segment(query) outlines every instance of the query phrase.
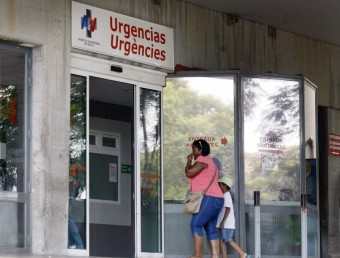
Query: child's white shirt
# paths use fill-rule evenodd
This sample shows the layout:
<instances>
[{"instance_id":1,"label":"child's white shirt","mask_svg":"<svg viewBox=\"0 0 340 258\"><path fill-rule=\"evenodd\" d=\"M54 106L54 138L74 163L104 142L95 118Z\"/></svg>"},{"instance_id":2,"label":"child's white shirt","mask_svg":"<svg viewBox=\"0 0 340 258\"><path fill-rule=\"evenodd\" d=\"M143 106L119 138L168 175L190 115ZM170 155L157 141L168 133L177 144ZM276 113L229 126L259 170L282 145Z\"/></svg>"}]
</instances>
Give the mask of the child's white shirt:
<instances>
[{"instance_id":1,"label":"child's white shirt","mask_svg":"<svg viewBox=\"0 0 340 258\"><path fill-rule=\"evenodd\" d=\"M230 209L229 215L228 216L225 222L224 227L225 228L231 229L235 229L235 219L233 205L232 199L230 194L228 190L227 192L224 193L224 204L219 214L217 223L216 227L218 227L219 229L220 224L223 219L224 215L225 215L226 207L229 207Z\"/></svg>"}]
</instances>

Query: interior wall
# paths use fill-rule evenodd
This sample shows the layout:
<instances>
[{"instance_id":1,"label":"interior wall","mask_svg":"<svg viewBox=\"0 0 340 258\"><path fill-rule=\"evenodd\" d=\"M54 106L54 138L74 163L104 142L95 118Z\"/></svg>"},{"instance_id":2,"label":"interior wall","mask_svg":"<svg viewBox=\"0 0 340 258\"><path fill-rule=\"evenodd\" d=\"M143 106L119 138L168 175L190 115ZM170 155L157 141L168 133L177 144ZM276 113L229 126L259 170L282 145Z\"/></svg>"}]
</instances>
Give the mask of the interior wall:
<instances>
[{"instance_id":1,"label":"interior wall","mask_svg":"<svg viewBox=\"0 0 340 258\"><path fill-rule=\"evenodd\" d=\"M100 224L119 225L131 226L131 174L121 173L120 176L121 181L120 190L120 204L109 204L105 203L105 204L94 202L90 202L90 223L96 224ZM94 117L90 117L90 130L95 130L120 134L121 145L121 164L131 165L131 154L129 146L131 146L131 126L129 123L105 119Z\"/></svg>"},{"instance_id":2,"label":"interior wall","mask_svg":"<svg viewBox=\"0 0 340 258\"><path fill-rule=\"evenodd\" d=\"M132 240L134 232L134 228L132 225L132 201L131 176L134 174L120 173L120 182L119 203L108 203L94 202L90 200L90 216L89 220L90 226L90 255L93 256L116 257L132 257L134 253ZM95 130L105 132L115 133L120 135L120 152L121 164L131 165L131 124L127 122L118 121L96 117L90 117L90 131ZM117 110L105 110L105 113L116 113ZM100 110L104 110L102 107Z\"/></svg>"}]
</instances>

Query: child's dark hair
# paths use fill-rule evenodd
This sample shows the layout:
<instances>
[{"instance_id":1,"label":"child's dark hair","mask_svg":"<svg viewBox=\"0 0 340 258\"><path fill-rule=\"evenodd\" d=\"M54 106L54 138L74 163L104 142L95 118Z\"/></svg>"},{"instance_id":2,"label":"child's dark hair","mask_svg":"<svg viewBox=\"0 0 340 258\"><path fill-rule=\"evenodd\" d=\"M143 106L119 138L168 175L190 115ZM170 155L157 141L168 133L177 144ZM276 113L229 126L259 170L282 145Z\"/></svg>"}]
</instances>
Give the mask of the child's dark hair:
<instances>
[{"instance_id":1,"label":"child's dark hair","mask_svg":"<svg viewBox=\"0 0 340 258\"><path fill-rule=\"evenodd\" d=\"M226 187L228 191L231 190L231 187L230 187L224 183L223 182L219 182L219 184L223 184L225 187L226 185Z\"/></svg>"},{"instance_id":2,"label":"child's dark hair","mask_svg":"<svg viewBox=\"0 0 340 258\"><path fill-rule=\"evenodd\" d=\"M191 144L196 147L200 150L202 150L202 155L205 156L209 155L210 153L210 146L205 140L199 139L200 140L196 140Z\"/></svg>"}]
</instances>

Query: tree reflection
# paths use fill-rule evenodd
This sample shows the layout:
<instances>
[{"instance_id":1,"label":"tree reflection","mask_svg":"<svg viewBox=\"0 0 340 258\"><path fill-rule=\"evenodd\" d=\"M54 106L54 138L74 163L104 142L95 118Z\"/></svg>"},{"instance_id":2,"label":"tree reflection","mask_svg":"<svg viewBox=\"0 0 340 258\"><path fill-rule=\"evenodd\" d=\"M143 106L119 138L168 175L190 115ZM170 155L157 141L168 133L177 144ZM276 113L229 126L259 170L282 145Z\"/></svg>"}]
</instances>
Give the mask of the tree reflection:
<instances>
[{"instance_id":1,"label":"tree reflection","mask_svg":"<svg viewBox=\"0 0 340 258\"><path fill-rule=\"evenodd\" d=\"M264 95L264 92L259 83L251 78L244 78L243 84L244 88L243 87L244 103L244 112L245 118L252 118L253 116L254 110L256 107L259 100L259 97Z\"/></svg>"},{"instance_id":2,"label":"tree reflection","mask_svg":"<svg viewBox=\"0 0 340 258\"><path fill-rule=\"evenodd\" d=\"M290 190L291 195L288 201L297 201L299 196L300 186L300 149L299 145L300 141L300 117L299 112L300 104L299 83L295 81L258 78L248 78L243 81L244 93L245 146L246 199L252 199L253 191L261 191L261 198L264 200L279 200L282 189ZM249 148L255 144L256 149Z\"/></svg>"},{"instance_id":3,"label":"tree reflection","mask_svg":"<svg viewBox=\"0 0 340 258\"><path fill-rule=\"evenodd\" d=\"M269 134L281 137L285 135L289 135L298 133L296 129L299 128L299 88L297 82L280 88L278 93L270 96L267 98L270 100L269 107L265 110L264 115L264 120L268 133Z\"/></svg>"},{"instance_id":4,"label":"tree reflection","mask_svg":"<svg viewBox=\"0 0 340 258\"><path fill-rule=\"evenodd\" d=\"M15 86L11 85L5 87L0 87L0 142L6 145L6 155L5 159L0 159L0 191L16 191L17 185L17 171L18 169L17 164L19 160L18 154L22 154L19 150L20 147L17 140L18 136L17 113L17 90Z\"/></svg>"},{"instance_id":5,"label":"tree reflection","mask_svg":"<svg viewBox=\"0 0 340 258\"><path fill-rule=\"evenodd\" d=\"M141 182L142 186L142 205L158 204L160 196L160 157L160 124L161 120L160 103L160 92L146 89L141 89L140 96L140 122L142 135L141 140L141 174L142 178Z\"/></svg>"},{"instance_id":6,"label":"tree reflection","mask_svg":"<svg viewBox=\"0 0 340 258\"><path fill-rule=\"evenodd\" d=\"M159 151L160 143L160 96L160 92L156 91L146 90L142 89L140 96L141 101L140 110L140 118L143 136L142 139L142 149L144 156L143 163L144 161L144 172L148 172L151 168L150 166L155 163L155 158L157 158L157 151Z\"/></svg>"},{"instance_id":7,"label":"tree reflection","mask_svg":"<svg viewBox=\"0 0 340 258\"><path fill-rule=\"evenodd\" d=\"M70 151L69 155L70 169L70 197L80 197L82 193L86 190L86 122L86 86L82 77L80 80L71 84L71 91L70 98L71 96L70 117L70 134L69 145Z\"/></svg>"}]
</instances>

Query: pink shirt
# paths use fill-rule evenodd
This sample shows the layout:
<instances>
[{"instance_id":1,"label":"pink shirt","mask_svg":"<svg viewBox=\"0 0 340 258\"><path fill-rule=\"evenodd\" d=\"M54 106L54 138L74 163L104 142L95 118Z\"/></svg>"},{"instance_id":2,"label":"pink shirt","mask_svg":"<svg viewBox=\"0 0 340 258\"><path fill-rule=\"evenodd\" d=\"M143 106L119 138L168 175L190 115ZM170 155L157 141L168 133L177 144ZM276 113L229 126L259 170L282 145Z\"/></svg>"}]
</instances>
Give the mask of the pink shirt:
<instances>
[{"instance_id":1,"label":"pink shirt","mask_svg":"<svg viewBox=\"0 0 340 258\"><path fill-rule=\"evenodd\" d=\"M208 168L207 168L203 170L198 174L196 176L189 179L191 191L194 192L205 191L208 186L212 179L212 178L217 171L217 169L211 157L209 156L200 156L198 157L197 157L196 161L204 163L208 165ZM213 182L210 187L206 194L207 195L215 197L223 198L224 196L218 184L218 175L216 175Z\"/></svg>"}]
</instances>

